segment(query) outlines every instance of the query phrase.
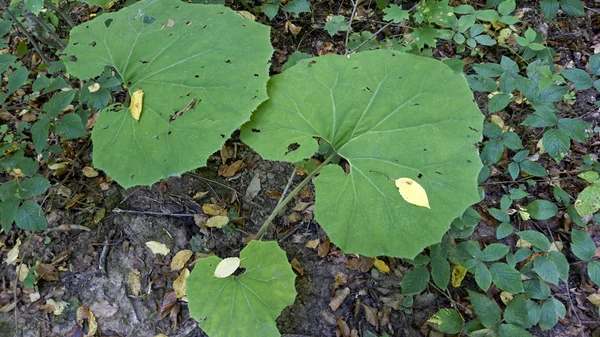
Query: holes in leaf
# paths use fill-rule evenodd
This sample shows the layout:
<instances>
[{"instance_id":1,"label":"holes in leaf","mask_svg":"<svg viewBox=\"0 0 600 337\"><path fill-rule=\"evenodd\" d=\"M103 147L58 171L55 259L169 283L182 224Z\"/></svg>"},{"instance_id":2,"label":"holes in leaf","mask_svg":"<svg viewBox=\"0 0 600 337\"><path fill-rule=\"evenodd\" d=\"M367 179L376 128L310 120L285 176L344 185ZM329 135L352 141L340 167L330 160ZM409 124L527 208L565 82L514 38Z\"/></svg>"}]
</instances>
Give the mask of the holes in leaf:
<instances>
[{"instance_id":1,"label":"holes in leaf","mask_svg":"<svg viewBox=\"0 0 600 337\"><path fill-rule=\"evenodd\" d=\"M396 54L394 53L392 53L392 57L396 56Z\"/></svg>"},{"instance_id":2,"label":"holes in leaf","mask_svg":"<svg viewBox=\"0 0 600 337\"><path fill-rule=\"evenodd\" d=\"M192 23L192 21L188 21L187 23L186 21L186 26L190 26Z\"/></svg>"},{"instance_id":3,"label":"holes in leaf","mask_svg":"<svg viewBox=\"0 0 600 337\"><path fill-rule=\"evenodd\" d=\"M199 75L197 74L193 77L198 78L199 78Z\"/></svg>"},{"instance_id":4,"label":"holes in leaf","mask_svg":"<svg viewBox=\"0 0 600 337\"><path fill-rule=\"evenodd\" d=\"M425 148L422 150L426 152L426 151L429 149Z\"/></svg>"},{"instance_id":5,"label":"holes in leaf","mask_svg":"<svg viewBox=\"0 0 600 337\"><path fill-rule=\"evenodd\" d=\"M107 28L112 24L113 20L112 18L105 20L104 23L105 27Z\"/></svg>"},{"instance_id":6,"label":"holes in leaf","mask_svg":"<svg viewBox=\"0 0 600 337\"><path fill-rule=\"evenodd\" d=\"M366 86L362 89L368 91L372 93L373 92L371 88L370 90L370 88Z\"/></svg>"},{"instance_id":7,"label":"holes in leaf","mask_svg":"<svg viewBox=\"0 0 600 337\"><path fill-rule=\"evenodd\" d=\"M298 150L296 149L300 148L300 144L296 143L289 144L287 148L287 151L283 154L286 155L292 152Z\"/></svg>"},{"instance_id":8,"label":"holes in leaf","mask_svg":"<svg viewBox=\"0 0 600 337\"><path fill-rule=\"evenodd\" d=\"M254 133L260 133L261 131L259 129L253 128L250 130Z\"/></svg>"},{"instance_id":9,"label":"holes in leaf","mask_svg":"<svg viewBox=\"0 0 600 337\"><path fill-rule=\"evenodd\" d=\"M149 62L147 61L141 60L139 61L143 64L147 64Z\"/></svg>"},{"instance_id":10,"label":"holes in leaf","mask_svg":"<svg viewBox=\"0 0 600 337\"><path fill-rule=\"evenodd\" d=\"M89 45L92 47L95 47L97 44L97 42L95 41L91 41Z\"/></svg>"},{"instance_id":11,"label":"holes in leaf","mask_svg":"<svg viewBox=\"0 0 600 337\"><path fill-rule=\"evenodd\" d=\"M172 133L172 131L168 131L168 133L166 134L171 135Z\"/></svg>"},{"instance_id":12,"label":"holes in leaf","mask_svg":"<svg viewBox=\"0 0 600 337\"><path fill-rule=\"evenodd\" d=\"M225 138L225 135L224 134L220 134L221 137L224 138Z\"/></svg>"},{"instance_id":13,"label":"holes in leaf","mask_svg":"<svg viewBox=\"0 0 600 337\"><path fill-rule=\"evenodd\" d=\"M441 172L437 171L434 173L441 175L443 175Z\"/></svg>"},{"instance_id":14,"label":"holes in leaf","mask_svg":"<svg viewBox=\"0 0 600 337\"><path fill-rule=\"evenodd\" d=\"M254 74L255 77L259 77L259 74Z\"/></svg>"},{"instance_id":15,"label":"holes in leaf","mask_svg":"<svg viewBox=\"0 0 600 337\"><path fill-rule=\"evenodd\" d=\"M417 177L418 179L419 177L419 179L423 177L423 174L421 173L419 173Z\"/></svg>"},{"instance_id":16,"label":"holes in leaf","mask_svg":"<svg viewBox=\"0 0 600 337\"><path fill-rule=\"evenodd\" d=\"M354 70L356 70L360 68L357 66L352 68Z\"/></svg>"},{"instance_id":17,"label":"holes in leaf","mask_svg":"<svg viewBox=\"0 0 600 337\"><path fill-rule=\"evenodd\" d=\"M70 56L69 59L71 62L76 62L78 61L76 57L74 56Z\"/></svg>"},{"instance_id":18,"label":"holes in leaf","mask_svg":"<svg viewBox=\"0 0 600 337\"><path fill-rule=\"evenodd\" d=\"M237 269L236 269L232 275L235 276L239 276L245 273L246 272L246 268L240 267Z\"/></svg>"},{"instance_id":19,"label":"holes in leaf","mask_svg":"<svg viewBox=\"0 0 600 337\"><path fill-rule=\"evenodd\" d=\"M308 65L309 68L313 66L315 63L316 65L316 61L312 60L314 61L309 62Z\"/></svg>"},{"instance_id":20,"label":"holes in leaf","mask_svg":"<svg viewBox=\"0 0 600 337\"><path fill-rule=\"evenodd\" d=\"M224 63L230 64L231 64L231 63L230 59L228 59L224 61L226 62Z\"/></svg>"},{"instance_id":21,"label":"holes in leaf","mask_svg":"<svg viewBox=\"0 0 600 337\"><path fill-rule=\"evenodd\" d=\"M79 42L74 42L73 45L75 45L75 46L79 44Z\"/></svg>"},{"instance_id":22,"label":"holes in leaf","mask_svg":"<svg viewBox=\"0 0 600 337\"><path fill-rule=\"evenodd\" d=\"M410 106L420 106L420 103L413 103L415 104L411 104Z\"/></svg>"},{"instance_id":23,"label":"holes in leaf","mask_svg":"<svg viewBox=\"0 0 600 337\"><path fill-rule=\"evenodd\" d=\"M480 131L474 128L469 126L469 130L470 129L473 131L478 132Z\"/></svg>"}]
</instances>

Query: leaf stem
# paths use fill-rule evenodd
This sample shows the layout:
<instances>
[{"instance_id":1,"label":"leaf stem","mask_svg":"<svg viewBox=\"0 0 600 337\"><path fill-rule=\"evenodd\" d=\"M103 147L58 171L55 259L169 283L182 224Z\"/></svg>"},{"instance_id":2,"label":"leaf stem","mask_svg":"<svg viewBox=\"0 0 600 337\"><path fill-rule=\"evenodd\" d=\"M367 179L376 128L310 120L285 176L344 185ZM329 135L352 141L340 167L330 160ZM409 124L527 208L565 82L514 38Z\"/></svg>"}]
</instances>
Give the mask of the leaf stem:
<instances>
[{"instance_id":1,"label":"leaf stem","mask_svg":"<svg viewBox=\"0 0 600 337\"><path fill-rule=\"evenodd\" d=\"M265 221L257 233L255 239L260 241L264 235L271 224L273 220L279 213L300 191L314 176L320 172L322 168L326 166L337 154L337 152L333 152L327 159L316 168L286 196L285 199L281 200L269 216Z\"/></svg>"}]
</instances>

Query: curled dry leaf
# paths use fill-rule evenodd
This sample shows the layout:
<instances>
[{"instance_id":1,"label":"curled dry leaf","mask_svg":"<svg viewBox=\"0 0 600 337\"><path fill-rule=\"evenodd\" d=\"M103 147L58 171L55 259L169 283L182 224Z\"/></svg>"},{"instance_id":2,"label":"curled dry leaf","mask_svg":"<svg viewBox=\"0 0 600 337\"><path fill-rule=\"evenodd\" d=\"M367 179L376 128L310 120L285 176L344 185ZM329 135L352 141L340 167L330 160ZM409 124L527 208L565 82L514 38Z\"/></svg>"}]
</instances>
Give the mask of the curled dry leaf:
<instances>
[{"instance_id":1,"label":"curled dry leaf","mask_svg":"<svg viewBox=\"0 0 600 337\"><path fill-rule=\"evenodd\" d=\"M177 297L175 292L174 291L166 294L165 295L159 311L159 320L161 320L168 315L169 315L174 306L177 302Z\"/></svg>"},{"instance_id":2,"label":"curled dry leaf","mask_svg":"<svg viewBox=\"0 0 600 337\"><path fill-rule=\"evenodd\" d=\"M315 240L310 240L306 243L305 247L312 249L313 249L317 248L320 242L320 240L318 239L313 239Z\"/></svg>"},{"instance_id":3,"label":"curled dry leaf","mask_svg":"<svg viewBox=\"0 0 600 337\"><path fill-rule=\"evenodd\" d=\"M112 304L107 301L103 300L102 300L91 305L90 310L94 313L97 318L106 318L111 317L117 312L119 308L116 304Z\"/></svg>"},{"instance_id":4,"label":"curled dry leaf","mask_svg":"<svg viewBox=\"0 0 600 337\"><path fill-rule=\"evenodd\" d=\"M158 242L154 241L150 241L145 243L148 248L155 254L165 255L169 254L170 250L165 244Z\"/></svg>"},{"instance_id":5,"label":"curled dry leaf","mask_svg":"<svg viewBox=\"0 0 600 337\"><path fill-rule=\"evenodd\" d=\"M58 272L54 266L50 264L40 264L36 266L35 271L37 275L43 277L41 278L47 281L58 281L59 277L58 276Z\"/></svg>"},{"instance_id":6,"label":"curled dry leaf","mask_svg":"<svg viewBox=\"0 0 600 337\"><path fill-rule=\"evenodd\" d=\"M421 207L430 208L428 200L427 194L424 188L414 180L409 178L399 178L395 180L395 184L404 200L409 203Z\"/></svg>"},{"instance_id":7,"label":"curled dry leaf","mask_svg":"<svg viewBox=\"0 0 600 337\"><path fill-rule=\"evenodd\" d=\"M67 307L68 303L63 301L58 301L58 302L53 299L48 299L46 302L45 307L46 307L51 310L54 315L57 316L61 315L66 307Z\"/></svg>"},{"instance_id":8,"label":"curled dry leaf","mask_svg":"<svg viewBox=\"0 0 600 337\"><path fill-rule=\"evenodd\" d=\"M142 111L144 94L143 90L139 89L138 88L131 96L130 111L132 116L136 121L140 121Z\"/></svg>"},{"instance_id":9,"label":"curled dry leaf","mask_svg":"<svg viewBox=\"0 0 600 337\"><path fill-rule=\"evenodd\" d=\"M390 271L390 269L388 265L383 261L376 258L374 260L374 265L379 272L384 273L389 273Z\"/></svg>"},{"instance_id":10,"label":"curled dry leaf","mask_svg":"<svg viewBox=\"0 0 600 337\"><path fill-rule=\"evenodd\" d=\"M9 265L13 264L17 261L19 254L19 250L21 243L21 242L20 238L17 238L17 240L15 244L12 249L10 249L7 255L5 263Z\"/></svg>"},{"instance_id":11,"label":"curled dry leaf","mask_svg":"<svg viewBox=\"0 0 600 337\"><path fill-rule=\"evenodd\" d=\"M218 205L214 204L204 204L202 207L202 211L207 215L215 216L224 214L227 212L223 208Z\"/></svg>"},{"instance_id":12,"label":"curled dry leaf","mask_svg":"<svg viewBox=\"0 0 600 337\"><path fill-rule=\"evenodd\" d=\"M91 93L97 92L100 88L101 87L99 83L94 83L88 86L88 91Z\"/></svg>"},{"instance_id":13,"label":"curled dry leaf","mask_svg":"<svg viewBox=\"0 0 600 337\"><path fill-rule=\"evenodd\" d=\"M93 178L98 176L99 174L95 169L89 166L85 166L82 170L83 175L88 178Z\"/></svg>"},{"instance_id":14,"label":"curled dry leaf","mask_svg":"<svg viewBox=\"0 0 600 337\"><path fill-rule=\"evenodd\" d=\"M186 268L182 270L182 271L173 284L173 288L176 294L177 298L181 298L185 296L186 296L186 280L190 273L189 269Z\"/></svg>"},{"instance_id":15,"label":"curled dry leaf","mask_svg":"<svg viewBox=\"0 0 600 337\"><path fill-rule=\"evenodd\" d=\"M131 293L132 295L136 297L140 295L141 287L141 273L136 269L132 269L129 273L129 277L128 277Z\"/></svg>"},{"instance_id":16,"label":"curled dry leaf","mask_svg":"<svg viewBox=\"0 0 600 337\"><path fill-rule=\"evenodd\" d=\"M587 298L592 304L599 308L600 308L600 294L592 294L587 297Z\"/></svg>"},{"instance_id":17,"label":"curled dry leaf","mask_svg":"<svg viewBox=\"0 0 600 337\"><path fill-rule=\"evenodd\" d=\"M206 225L207 227L216 228L221 228L228 224L230 219L226 216L215 216L207 220Z\"/></svg>"},{"instance_id":18,"label":"curled dry leaf","mask_svg":"<svg viewBox=\"0 0 600 337\"><path fill-rule=\"evenodd\" d=\"M194 253L190 250L182 250L178 252L177 252L173 258L173 259L170 266L171 267L171 271L178 271L182 269Z\"/></svg>"},{"instance_id":19,"label":"curled dry leaf","mask_svg":"<svg viewBox=\"0 0 600 337\"><path fill-rule=\"evenodd\" d=\"M290 263L292 267L299 275L303 276L304 274L304 269L301 265L299 261L295 258L294 258Z\"/></svg>"},{"instance_id":20,"label":"curled dry leaf","mask_svg":"<svg viewBox=\"0 0 600 337\"><path fill-rule=\"evenodd\" d=\"M467 269L459 265L458 265L453 268L451 276L452 284L453 287L459 287L461 284L467 272Z\"/></svg>"},{"instance_id":21,"label":"curled dry leaf","mask_svg":"<svg viewBox=\"0 0 600 337\"><path fill-rule=\"evenodd\" d=\"M242 167L244 163L243 160L238 160L231 164L230 164L219 170L219 175L223 176L224 177L233 177Z\"/></svg>"},{"instance_id":22,"label":"curled dry leaf","mask_svg":"<svg viewBox=\"0 0 600 337\"><path fill-rule=\"evenodd\" d=\"M329 306L334 312L338 309L350 293L350 290L347 286L345 289L339 290L336 291L333 299L330 301Z\"/></svg>"},{"instance_id":23,"label":"curled dry leaf","mask_svg":"<svg viewBox=\"0 0 600 337\"><path fill-rule=\"evenodd\" d=\"M213 275L214 277L219 278L224 278L229 276L233 274L237 270L240 265L241 261L238 257L231 257L230 258L226 258L221 261L217 266Z\"/></svg>"},{"instance_id":24,"label":"curled dry leaf","mask_svg":"<svg viewBox=\"0 0 600 337\"><path fill-rule=\"evenodd\" d=\"M363 310L364 308L365 319L372 325L376 328L379 326L378 311L376 308L363 304L362 303Z\"/></svg>"},{"instance_id":25,"label":"curled dry leaf","mask_svg":"<svg viewBox=\"0 0 600 337\"><path fill-rule=\"evenodd\" d=\"M77 309L77 323L81 326L87 326L87 330L88 332L83 335L86 337L96 336L95 335L98 329L98 326L96 318L93 313L88 306L82 306Z\"/></svg>"}]
</instances>

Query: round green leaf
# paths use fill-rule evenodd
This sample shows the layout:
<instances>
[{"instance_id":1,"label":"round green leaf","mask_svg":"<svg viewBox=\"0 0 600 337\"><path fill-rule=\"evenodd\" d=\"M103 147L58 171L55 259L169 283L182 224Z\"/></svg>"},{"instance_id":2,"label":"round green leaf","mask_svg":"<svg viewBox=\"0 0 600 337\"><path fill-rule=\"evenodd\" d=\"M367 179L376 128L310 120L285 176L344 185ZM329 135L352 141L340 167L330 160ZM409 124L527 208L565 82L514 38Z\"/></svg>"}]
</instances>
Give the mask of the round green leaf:
<instances>
[{"instance_id":1,"label":"round green leaf","mask_svg":"<svg viewBox=\"0 0 600 337\"><path fill-rule=\"evenodd\" d=\"M122 186L149 185L161 179L180 174L205 164L207 157L218 150L233 131L250 118L251 112L267 98L265 84L268 79L268 62L272 53L268 27L246 19L226 7L214 5L196 5L174 0L154 1L146 0L134 4L114 13L107 13L73 28L64 59L69 73L82 79L92 78L101 74L106 66L112 67L122 79L130 94L140 89L144 92L143 106L140 121L135 121L127 107L112 106L101 112L92 133L94 166L103 170Z\"/></svg>"},{"instance_id":2,"label":"round green leaf","mask_svg":"<svg viewBox=\"0 0 600 337\"><path fill-rule=\"evenodd\" d=\"M540 220L546 220L554 216L558 211L558 207L553 203L549 201L545 200L535 200L526 206L528 212L533 219Z\"/></svg>"},{"instance_id":3,"label":"round green leaf","mask_svg":"<svg viewBox=\"0 0 600 337\"><path fill-rule=\"evenodd\" d=\"M464 323L462 318L458 312L454 309L450 309L446 308L440 310L428 320L428 322L436 325L436 330L449 334L456 334L460 332Z\"/></svg>"},{"instance_id":4,"label":"round green leaf","mask_svg":"<svg viewBox=\"0 0 600 337\"><path fill-rule=\"evenodd\" d=\"M572 230L571 239L571 247L572 251L576 256L582 260L586 261L590 261L594 257L596 250L596 246L594 242L591 238L589 234L583 231L576 230Z\"/></svg>"},{"instance_id":5,"label":"round green leaf","mask_svg":"<svg viewBox=\"0 0 600 337\"><path fill-rule=\"evenodd\" d=\"M215 256L201 259L196 262L194 269L187 279L186 287L189 304L190 316L199 321L199 325L210 337L225 337L236 336L263 337L280 336L276 326L275 320L283 309L293 303L296 293L294 285L295 275L291 269L284 251L279 248L276 242L263 242L252 240L240 253L241 264L239 268L246 268L239 276L231 276L224 278L215 278L213 274L221 259Z\"/></svg>"},{"instance_id":6,"label":"round green leaf","mask_svg":"<svg viewBox=\"0 0 600 337\"><path fill-rule=\"evenodd\" d=\"M490 329L496 329L501 321L501 310L497 303L493 300L482 294L468 290L469 297L474 311L483 326Z\"/></svg>"},{"instance_id":7,"label":"round green leaf","mask_svg":"<svg viewBox=\"0 0 600 337\"><path fill-rule=\"evenodd\" d=\"M539 276L544 280L557 286L559 279L559 273L556 264L546 257L542 256L537 256L534 260L534 269Z\"/></svg>"},{"instance_id":8,"label":"round green leaf","mask_svg":"<svg viewBox=\"0 0 600 337\"><path fill-rule=\"evenodd\" d=\"M241 138L266 159L293 162L312 156L320 148L315 138L328 145L348 163L348 171L337 165L325 166L316 180L316 219L328 234L333 242L346 252L372 256L386 255L412 258L425 247L440 241L453 219L459 217L466 208L480 199L476 181L481 165L473 143L481 139L482 116L472 99L472 94L463 76L454 72L441 62L427 58L385 50L356 53L349 58L339 55L328 55L303 61L271 79L269 85L269 101L262 105L242 129ZM408 204L400 195L393 181L402 177L413 179L425 189L431 209Z\"/></svg>"},{"instance_id":9,"label":"round green leaf","mask_svg":"<svg viewBox=\"0 0 600 337\"><path fill-rule=\"evenodd\" d=\"M519 293L524 291L523 284L521 278L521 274L517 270L505 263L494 263L490 268L490 273L491 271L493 281L496 286L502 290L515 294Z\"/></svg>"},{"instance_id":10,"label":"round green leaf","mask_svg":"<svg viewBox=\"0 0 600 337\"><path fill-rule=\"evenodd\" d=\"M551 244L547 237L543 234L539 232L531 230L526 231L522 231L517 233L520 237L530 243L535 247L545 252L550 250Z\"/></svg>"},{"instance_id":11,"label":"round green leaf","mask_svg":"<svg viewBox=\"0 0 600 337\"><path fill-rule=\"evenodd\" d=\"M406 296L418 294L425 290L430 279L430 274L426 267L420 266L409 272L403 277L402 282L402 294Z\"/></svg>"}]
</instances>

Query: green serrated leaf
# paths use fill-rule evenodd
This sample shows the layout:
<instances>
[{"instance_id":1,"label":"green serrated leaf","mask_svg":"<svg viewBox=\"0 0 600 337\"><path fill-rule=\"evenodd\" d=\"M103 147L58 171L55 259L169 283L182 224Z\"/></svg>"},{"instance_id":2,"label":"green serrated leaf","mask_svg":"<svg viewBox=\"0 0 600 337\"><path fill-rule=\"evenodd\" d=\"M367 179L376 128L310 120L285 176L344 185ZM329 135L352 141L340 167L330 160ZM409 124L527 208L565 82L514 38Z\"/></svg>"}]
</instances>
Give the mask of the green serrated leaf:
<instances>
[{"instance_id":1,"label":"green serrated leaf","mask_svg":"<svg viewBox=\"0 0 600 337\"><path fill-rule=\"evenodd\" d=\"M556 15L558 12L560 5L558 1L559 0L540 0L540 8L543 14L548 20L552 20Z\"/></svg>"},{"instance_id":2,"label":"green serrated leaf","mask_svg":"<svg viewBox=\"0 0 600 337\"><path fill-rule=\"evenodd\" d=\"M496 329L501 321L501 311L499 307L496 302L484 295L468 290L469 297L474 311L482 325L490 329Z\"/></svg>"},{"instance_id":3,"label":"green serrated leaf","mask_svg":"<svg viewBox=\"0 0 600 337\"><path fill-rule=\"evenodd\" d=\"M310 6L308 0L291 0L284 6L282 8L284 11L297 14L304 13L309 13L310 11Z\"/></svg>"},{"instance_id":4,"label":"green serrated leaf","mask_svg":"<svg viewBox=\"0 0 600 337\"><path fill-rule=\"evenodd\" d=\"M504 320L508 323L517 325L523 327L527 327L528 320L527 318L528 314L527 301L522 294L518 296L516 296L508 303L504 312Z\"/></svg>"},{"instance_id":5,"label":"green serrated leaf","mask_svg":"<svg viewBox=\"0 0 600 337\"><path fill-rule=\"evenodd\" d=\"M593 214L600 209L600 184L595 183L585 188L578 196L574 204L576 210L581 216L585 216Z\"/></svg>"},{"instance_id":6,"label":"green serrated leaf","mask_svg":"<svg viewBox=\"0 0 600 337\"><path fill-rule=\"evenodd\" d=\"M498 227L496 231L496 238L500 240L512 234L513 230L513 226L509 223L505 222L502 222Z\"/></svg>"},{"instance_id":7,"label":"green serrated leaf","mask_svg":"<svg viewBox=\"0 0 600 337\"><path fill-rule=\"evenodd\" d=\"M492 97L489 102L488 109L488 113L493 113L501 110L505 108L510 103L511 99L511 95L510 94L500 93L502 94L497 94Z\"/></svg>"},{"instance_id":8,"label":"green serrated leaf","mask_svg":"<svg viewBox=\"0 0 600 337\"><path fill-rule=\"evenodd\" d=\"M498 336L501 337L533 337L533 335L523 328L519 326L510 324L501 324L498 330Z\"/></svg>"},{"instance_id":9,"label":"green serrated leaf","mask_svg":"<svg viewBox=\"0 0 600 337\"><path fill-rule=\"evenodd\" d=\"M586 90L592 87L592 80L589 74L585 71L581 69L574 68L572 69L567 69L562 72L561 75L573 83L576 90Z\"/></svg>"},{"instance_id":10,"label":"green serrated leaf","mask_svg":"<svg viewBox=\"0 0 600 337\"><path fill-rule=\"evenodd\" d=\"M542 300L546 299L550 296L551 292L550 288L547 283L541 280L527 280L523 282L523 286L525 291L526 296L530 298Z\"/></svg>"},{"instance_id":11,"label":"green serrated leaf","mask_svg":"<svg viewBox=\"0 0 600 337\"><path fill-rule=\"evenodd\" d=\"M38 174L29 179L21 181L18 185L19 187L18 194L21 199L27 199L44 194L50 186L50 182L42 176Z\"/></svg>"},{"instance_id":12,"label":"green serrated leaf","mask_svg":"<svg viewBox=\"0 0 600 337\"><path fill-rule=\"evenodd\" d=\"M38 15L39 13L42 9L44 4L44 0L24 0L24 3L25 7L35 15Z\"/></svg>"},{"instance_id":13,"label":"green serrated leaf","mask_svg":"<svg viewBox=\"0 0 600 337\"><path fill-rule=\"evenodd\" d=\"M392 4L387 8L382 11L387 14L382 18L387 21L391 21L395 23L399 23L404 20L408 20L409 18L409 11L403 10L402 7L394 4Z\"/></svg>"},{"instance_id":14,"label":"green serrated leaf","mask_svg":"<svg viewBox=\"0 0 600 337\"><path fill-rule=\"evenodd\" d=\"M534 268L535 272L544 280L557 286L559 279L558 269L556 264L546 257L542 256L538 256L533 260Z\"/></svg>"},{"instance_id":15,"label":"green serrated leaf","mask_svg":"<svg viewBox=\"0 0 600 337\"><path fill-rule=\"evenodd\" d=\"M49 118L55 118L66 108L70 105L78 91L76 90L70 90L68 91L62 91L53 96L48 102L44 103L43 109L49 116Z\"/></svg>"},{"instance_id":16,"label":"green serrated leaf","mask_svg":"<svg viewBox=\"0 0 600 337\"><path fill-rule=\"evenodd\" d=\"M15 215L15 222L16 226L24 230L29 230L34 231L39 230L43 230L47 229L47 224L44 211L38 204L30 200L26 200L18 209Z\"/></svg>"},{"instance_id":17,"label":"green serrated leaf","mask_svg":"<svg viewBox=\"0 0 600 337\"><path fill-rule=\"evenodd\" d=\"M570 142L569 135L565 131L558 129L550 129L544 133L543 138L542 138L544 147L548 153L556 162L560 162L564 158L568 152L570 148Z\"/></svg>"},{"instance_id":18,"label":"green serrated leaf","mask_svg":"<svg viewBox=\"0 0 600 337\"><path fill-rule=\"evenodd\" d=\"M87 132L84 125L82 120L76 113L70 113L63 116L60 121L55 127L55 131L58 135L67 139L73 139L78 138L84 136ZM118 151L114 151L115 153Z\"/></svg>"},{"instance_id":19,"label":"green serrated leaf","mask_svg":"<svg viewBox=\"0 0 600 337\"><path fill-rule=\"evenodd\" d=\"M497 243L492 243L485 248L480 255L480 259L483 261L489 262L498 260L504 257L509 251L509 247L503 244Z\"/></svg>"},{"instance_id":20,"label":"green serrated leaf","mask_svg":"<svg viewBox=\"0 0 600 337\"><path fill-rule=\"evenodd\" d=\"M116 112L114 108L101 111L92 134L94 166L103 170L122 186L149 185L161 179L180 174L202 165L211 154L218 150L233 131L249 118L252 111L267 98L265 84L268 78L269 60L273 50L270 43L269 28L244 18L230 9L217 5L190 4L175 0L153 1L144 0L113 13L106 13L73 29L69 45L64 51L64 60L69 73L83 80L101 75L106 65L113 67L123 80L130 93L143 89L144 94L141 118L137 122L126 107Z\"/></svg>"},{"instance_id":21,"label":"green serrated leaf","mask_svg":"<svg viewBox=\"0 0 600 337\"><path fill-rule=\"evenodd\" d=\"M517 270L505 263L495 263L491 265L490 270L494 284L500 289L509 292L513 294L517 294L524 291L523 286L521 279L521 274Z\"/></svg>"},{"instance_id":22,"label":"green serrated leaf","mask_svg":"<svg viewBox=\"0 0 600 337\"><path fill-rule=\"evenodd\" d=\"M520 166L521 170L526 173L532 176L543 177L547 176L547 172L545 168L541 165L535 162L528 160L526 160L522 162L521 161Z\"/></svg>"},{"instance_id":23,"label":"green serrated leaf","mask_svg":"<svg viewBox=\"0 0 600 337\"><path fill-rule=\"evenodd\" d=\"M407 296L419 294L425 290L430 279L430 274L426 267L420 266L408 272L402 279L402 295Z\"/></svg>"},{"instance_id":24,"label":"green serrated leaf","mask_svg":"<svg viewBox=\"0 0 600 337\"><path fill-rule=\"evenodd\" d=\"M570 266L565 256L565 255L560 252L556 251L550 251L548 254L548 259L553 262L556 266L558 271L558 278L566 282L568 279L568 275L570 267Z\"/></svg>"},{"instance_id":25,"label":"green serrated leaf","mask_svg":"<svg viewBox=\"0 0 600 337\"><path fill-rule=\"evenodd\" d=\"M597 53L590 56L588 62L590 69L591 72L596 75L600 76L600 53Z\"/></svg>"},{"instance_id":26,"label":"green serrated leaf","mask_svg":"<svg viewBox=\"0 0 600 337\"><path fill-rule=\"evenodd\" d=\"M502 136L502 140L505 146L514 151L516 151L523 148L522 144L522 140L520 138L516 133L512 132L508 131L510 132L505 132Z\"/></svg>"},{"instance_id":27,"label":"green serrated leaf","mask_svg":"<svg viewBox=\"0 0 600 337\"><path fill-rule=\"evenodd\" d=\"M440 310L433 316L427 321L435 325L435 329L441 332L449 334L456 334L460 332L464 323L462 318L458 312L454 309L450 309L446 308Z\"/></svg>"},{"instance_id":28,"label":"green serrated leaf","mask_svg":"<svg viewBox=\"0 0 600 337\"><path fill-rule=\"evenodd\" d=\"M491 273L485 264L481 263L480 263L475 267L474 274L475 280L477 284L483 291L487 291L491 285L492 281L492 277Z\"/></svg>"},{"instance_id":29,"label":"green serrated leaf","mask_svg":"<svg viewBox=\"0 0 600 337\"><path fill-rule=\"evenodd\" d=\"M590 261L594 256L596 251L596 247L594 242L591 238L589 234L583 231L576 230L572 230L571 237L571 249L574 254L580 259L586 261Z\"/></svg>"},{"instance_id":30,"label":"green serrated leaf","mask_svg":"<svg viewBox=\"0 0 600 337\"><path fill-rule=\"evenodd\" d=\"M531 230L527 231L522 231L517 233L520 237L530 243L535 247L544 252L550 251L551 244L547 237L543 234L536 231Z\"/></svg>"},{"instance_id":31,"label":"green serrated leaf","mask_svg":"<svg viewBox=\"0 0 600 337\"><path fill-rule=\"evenodd\" d=\"M194 269L187 279L186 287L189 304L190 316L198 321L201 329L212 337L246 336L253 337L271 337L280 336L275 321L285 307L292 304L296 295L294 284L295 276L288 262L285 252L274 242L264 242L253 240L240 252L241 263L239 268L246 268L239 276L229 276L225 278L215 278L213 274L221 259L213 256L197 260Z\"/></svg>"},{"instance_id":32,"label":"green serrated leaf","mask_svg":"<svg viewBox=\"0 0 600 337\"><path fill-rule=\"evenodd\" d=\"M0 222L5 233L8 233L10 230L14 221L20 201L17 197L10 197L0 202Z\"/></svg>"},{"instance_id":33,"label":"green serrated leaf","mask_svg":"<svg viewBox=\"0 0 600 337\"><path fill-rule=\"evenodd\" d=\"M559 0L560 6L561 8L566 14L576 16L580 16L584 15L584 8L583 4L581 0Z\"/></svg>"},{"instance_id":34,"label":"green serrated leaf","mask_svg":"<svg viewBox=\"0 0 600 337\"><path fill-rule=\"evenodd\" d=\"M339 15L335 15L330 18L326 23L324 27L324 28L329 34L331 36L335 35L338 32L342 31L346 31L348 28L348 23L344 17L345 16Z\"/></svg>"},{"instance_id":35,"label":"green serrated leaf","mask_svg":"<svg viewBox=\"0 0 600 337\"><path fill-rule=\"evenodd\" d=\"M333 149L350 163L349 174L334 164L325 166L315 181L316 195L315 218L333 241L345 252L373 256L387 255L412 258L426 246L438 242L452 221L479 198L476 181L481 165L472 142L480 139L483 117L471 100L472 94L463 77L439 61L394 51L378 50L354 54L349 59L340 55L330 55L303 61L271 79L269 87L269 100L254 113L251 121L242 127L241 138L266 159L295 162L312 156L318 149L317 137L331 144ZM424 188L431 208L415 206L403 200L392 179L409 176ZM422 137L424 130L435 130L436 137ZM404 143L401 150L379 144ZM446 102L445 109L439 109L439 99ZM451 180L451 185L436 185Z\"/></svg>"},{"instance_id":36,"label":"green serrated leaf","mask_svg":"<svg viewBox=\"0 0 600 337\"><path fill-rule=\"evenodd\" d=\"M588 264L587 268L588 276L590 277L591 281L595 283L598 286L600 286L600 262L598 261L590 261Z\"/></svg>"},{"instance_id":37,"label":"green serrated leaf","mask_svg":"<svg viewBox=\"0 0 600 337\"><path fill-rule=\"evenodd\" d=\"M550 298L543 303L541 310L541 314L539 322L539 325L542 331L548 330L554 327L558 322L558 318L564 318L566 314L566 310L563 304L559 301L553 298Z\"/></svg>"},{"instance_id":38,"label":"green serrated leaf","mask_svg":"<svg viewBox=\"0 0 600 337\"><path fill-rule=\"evenodd\" d=\"M558 211L558 207L553 203L549 201L545 200L535 200L526 206L527 211L532 218L538 220L546 220L556 215Z\"/></svg>"},{"instance_id":39,"label":"green serrated leaf","mask_svg":"<svg viewBox=\"0 0 600 337\"><path fill-rule=\"evenodd\" d=\"M444 258L440 257L435 257L437 258L432 258L431 263L431 276L435 284L441 289L446 289L449 283L450 279L450 265L448 261Z\"/></svg>"}]
</instances>

